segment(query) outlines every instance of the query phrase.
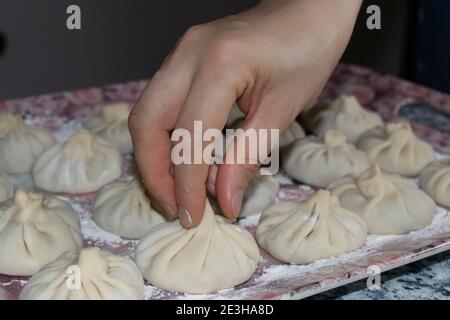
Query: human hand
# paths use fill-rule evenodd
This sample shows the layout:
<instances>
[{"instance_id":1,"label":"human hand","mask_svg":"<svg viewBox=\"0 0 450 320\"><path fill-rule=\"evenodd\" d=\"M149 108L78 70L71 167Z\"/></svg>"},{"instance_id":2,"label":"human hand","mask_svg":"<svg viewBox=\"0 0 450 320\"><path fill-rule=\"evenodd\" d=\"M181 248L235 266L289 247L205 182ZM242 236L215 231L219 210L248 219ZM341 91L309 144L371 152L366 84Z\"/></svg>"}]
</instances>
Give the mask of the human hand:
<instances>
[{"instance_id":1,"label":"human hand","mask_svg":"<svg viewBox=\"0 0 450 320\"><path fill-rule=\"evenodd\" d=\"M204 130L211 128L223 129L232 104L236 101L247 118L241 126L244 130L250 128L280 129L282 133L304 108L318 96L341 56L349 40L362 0L337 1L333 0L266 0L256 7L240 14L190 28L180 40L149 83L130 115L129 125L134 144L135 156L146 186L168 213L180 215L180 220L185 227L194 227L201 221L207 188L215 194L225 215L234 220L239 214L244 192L257 169L256 165L223 164L218 167L205 164L184 164L172 166L170 133L173 129L182 128L192 131L194 121L202 121Z\"/></svg>"}]
</instances>

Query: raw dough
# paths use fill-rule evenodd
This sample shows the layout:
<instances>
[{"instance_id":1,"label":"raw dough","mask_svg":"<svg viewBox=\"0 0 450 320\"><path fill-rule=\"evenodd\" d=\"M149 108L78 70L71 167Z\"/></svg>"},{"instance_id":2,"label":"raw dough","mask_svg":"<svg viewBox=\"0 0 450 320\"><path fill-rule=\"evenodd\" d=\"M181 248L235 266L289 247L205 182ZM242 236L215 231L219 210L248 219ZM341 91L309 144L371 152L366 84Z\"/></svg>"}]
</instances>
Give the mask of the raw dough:
<instances>
[{"instance_id":1,"label":"raw dough","mask_svg":"<svg viewBox=\"0 0 450 320\"><path fill-rule=\"evenodd\" d=\"M360 136L366 131L383 124L381 117L377 113L371 112L363 108L354 96L347 96L343 95L330 103L322 103L318 105L306 114L306 122L309 129L319 136L324 134L330 130L336 130L342 132L347 138L349 142L356 143Z\"/></svg>"},{"instance_id":2,"label":"raw dough","mask_svg":"<svg viewBox=\"0 0 450 320\"><path fill-rule=\"evenodd\" d=\"M128 103L118 103L104 105L99 115L90 119L83 124L84 127L108 142L122 153L129 153L133 151L133 146L128 127L128 119L131 107Z\"/></svg>"},{"instance_id":3,"label":"raw dough","mask_svg":"<svg viewBox=\"0 0 450 320\"><path fill-rule=\"evenodd\" d=\"M7 175L1 172L0 173L0 202L2 202L11 197L12 197L14 190L14 186L11 181Z\"/></svg>"},{"instance_id":4,"label":"raw dough","mask_svg":"<svg viewBox=\"0 0 450 320\"><path fill-rule=\"evenodd\" d=\"M364 221L355 214L340 207L338 199L325 190L320 190L314 195L305 201L301 200L295 200L278 203L268 208L262 215L256 231L256 237L258 244L276 258L284 262L296 264L307 264L317 260L339 255L355 250L363 246L367 237L367 230Z\"/></svg>"},{"instance_id":5,"label":"raw dough","mask_svg":"<svg viewBox=\"0 0 450 320\"><path fill-rule=\"evenodd\" d=\"M404 176L415 177L425 168L425 166L435 159L434 152L432 146L416 137L412 131L409 123L402 122L400 123L392 123L379 127L375 128L364 133L358 142L357 147L365 152L373 163L379 165L381 169L387 172L399 174Z\"/></svg>"},{"instance_id":6,"label":"raw dough","mask_svg":"<svg viewBox=\"0 0 450 320\"><path fill-rule=\"evenodd\" d=\"M280 139L279 148L283 148L288 146L299 139L300 139L305 137L305 133L303 129L299 123L295 121L286 129L286 131L281 135Z\"/></svg>"},{"instance_id":7,"label":"raw dough","mask_svg":"<svg viewBox=\"0 0 450 320\"><path fill-rule=\"evenodd\" d=\"M30 171L35 160L45 150L52 146L55 142L55 140L50 132L47 130L25 124L22 118L18 115L0 112L0 170L10 174L22 174Z\"/></svg>"},{"instance_id":8,"label":"raw dough","mask_svg":"<svg viewBox=\"0 0 450 320\"><path fill-rule=\"evenodd\" d=\"M425 168L420 177L420 187L429 195L439 204L446 207L450 207L450 158L445 160L437 161L431 163Z\"/></svg>"},{"instance_id":9,"label":"raw dough","mask_svg":"<svg viewBox=\"0 0 450 320\"><path fill-rule=\"evenodd\" d=\"M145 195L145 188L139 180L134 179L131 181L115 181L104 186L97 194L94 206L93 215L94 221L102 228L110 232L126 238L135 239L141 239L152 227L165 221L162 215L155 210L151 205L151 200Z\"/></svg>"},{"instance_id":10,"label":"raw dough","mask_svg":"<svg viewBox=\"0 0 450 320\"><path fill-rule=\"evenodd\" d=\"M106 251L101 251L97 248L85 248L78 253L73 251L64 253L58 259L53 261L48 264L29 280L22 290L19 299L22 300L142 300L144 297L144 282L141 274L133 261L128 258L114 255ZM79 278L77 278L77 272L79 272Z\"/></svg>"},{"instance_id":11,"label":"raw dough","mask_svg":"<svg viewBox=\"0 0 450 320\"><path fill-rule=\"evenodd\" d=\"M66 142L57 144L43 153L38 159L33 168L33 178L36 186L46 191L64 193L86 193L96 191L104 185L118 178L121 174L122 158L119 152L107 142L97 137L86 130L82 129L69 138Z\"/></svg>"},{"instance_id":12,"label":"raw dough","mask_svg":"<svg viewBox=\"0 0 450 320\"><path fill-rule=\"evenodd\" d=\"M378 166L374 166L366 171L359 178L344 178L332 183L328 188L338 197L342 207L355 213L365 220L370 234L403 234L423 228L430 224L435 214L436 206L434 202L431 198L418 188L414 182L401 177L383 174Z\"/></svg>"},{"instance_id":13,"label":"raw dough","mask_svg":"<svg viewBox=\"0 0 450 320\"><path fill-rule=\"evenodd\" d=\"M282 154L283 168L289 176L304 183L319 187L327 187L330 182L347 175L357 176L370 166L370 162L365 154L346 142L346 137L338 131L329 131L322 137L309 136L304 139L298 140L292 144L286 152Z\"/></svg>"},{"instance_id":14,"label":"raw dough","mask_svg":"<svg viewBox=\"0 0 450 320\"><path fill-rule=\"evenodd\" d=\"M207 200L203 219L198 227L190 229L186 229L177 221L161 224L153 228L139 243L136 250L136 261L145 279L155 286L168 290L197 294L211 293L223 289L231 288L248 280L254 272L260 257L259 250L255 241L250 233L237 225L232 224L221 216L215 216Z\"/></svg>"},{"instance_id":15,"label":"raw dough","mask_svg":"<svg viewBox=\"0 0 450 320\"><path fill-rule=\"evenodd\" d=\"M254 178L250 183L244 195L244 199L242 207L240 214L240 217L245 217L258 214L262 212L274 202L280 189L279 184L276 179L272 176L268 175L261 175Z\"/></svg>"},{"instance_id":16,"label":"raw dough","mask_svg":"<svg viewBox=\"0 0 450 320\"><path fill-rule=\"evenodd\" d=\"M0 258L0 274L23 276L31 275L37 272L42 266L55 259L64 252L68 250L78 250L84 245L78 216L68 203L53 197L44 198L42 194L28 193L18 189L13 198L0 204Z\"/></svg>"}]
</instances>

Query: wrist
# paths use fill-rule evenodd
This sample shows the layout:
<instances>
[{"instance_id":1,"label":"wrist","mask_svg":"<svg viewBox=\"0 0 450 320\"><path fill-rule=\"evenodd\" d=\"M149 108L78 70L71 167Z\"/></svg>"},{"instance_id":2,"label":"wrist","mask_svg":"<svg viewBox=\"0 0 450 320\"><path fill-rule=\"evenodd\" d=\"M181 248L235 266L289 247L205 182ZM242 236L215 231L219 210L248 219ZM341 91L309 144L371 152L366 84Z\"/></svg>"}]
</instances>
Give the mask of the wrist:
<instances>
[{"instance_id":1,"label":"wrist","mask_svg":"<svg viewBox=\"0 0 450 320\"><path fill-rule=\"evenodd\" d=\"M277 32L281 38L291 35L296 36L305 35L309 32L312 32L326 35L327 34L333 38L337 35L350 35L355 22L363 0L347 0L343 1L329 0L262 0L257 6L239 15L248 18L258 25L258 28Z\"/></svg>"}]
</instances>

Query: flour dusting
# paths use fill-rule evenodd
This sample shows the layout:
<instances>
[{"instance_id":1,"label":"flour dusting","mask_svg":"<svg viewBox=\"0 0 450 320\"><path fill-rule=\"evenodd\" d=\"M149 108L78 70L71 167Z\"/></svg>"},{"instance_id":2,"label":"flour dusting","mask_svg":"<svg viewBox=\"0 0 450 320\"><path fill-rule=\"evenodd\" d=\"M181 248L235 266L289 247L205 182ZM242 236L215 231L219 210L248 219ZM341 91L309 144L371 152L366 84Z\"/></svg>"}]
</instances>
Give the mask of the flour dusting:
<instances>
[{"instance_id":1,"label":"flour dusting","mask_svg":"<svg viewBox=\"0 0 450 320\"><path fill-rule=\"evenodd\" d=\"M59 142L63 142L67 140L72 135L79 130L82 126L79 121L71 120L67 122L64 122L54 133L55 139Z\"/></svg>"},{"instance_id":2,"label":"flour dusting","mask_svg":"<svg viewBox=\"0 0 450 320\"><path fill-rule=\"evenodd\" d=\"M247 228L257 226L257 223L258 225L260 219L261 213L253 215L252 215L239 220L239 225L242 227Z\"/></svg>"},{"instance_id":3,"label":"flour dusting","mask_svg":"<svg viewBox=\"0 0 450 320\"><path fill-rule=\"evenodd\" d=\"M298 287L316 285L325 287L329 285L339 283L339 276L350 277L351 270L366 274L364 269L371 257L381 254L386 254L379 263L385 263L392 247L395 254L396 248L400 248L401 252L410 255L414 254L414 245L418 243L424 243L444 234L450 234L450 215L447 209L439 207L431 225L421 230L402 235L369 235L364 246L358 250L336 257L316 261L307 265L291 265L278 262L261 250L261 257L257 270L251 279L246 283L234 288L223 290L213 294L195 295L170 292L145 283L144 299L242 299L260 297L262 292L269 292L268 298L273 297L282 298L291 296L287 290L292 282L298 281ZM58 196L61 200L68 201L80 218L81 228L84 238L89 244L108 250L112 250L116 253L134 259L135 251L138 241L125 239L99 228L92 218L92 209L95 195L85 195L83 196ZM81 128L81 122L63 117L45 117L36 116L25 120L30 124L53 128L54 135L58 142L65 141L74 133ZM307 196L313 193L314 189L306 185L297 185L281 171L276 177L277 181L284 186L277 197L277 202ZM33 189L32 178L30 174L12 177L17 186L29 190ZM239 220L239 225L247 229L254 229L258 224L261 214L257 214ZM0 283L1 287L16 286L23 286L27 280L13 279ZM131 172L134 165L134 160L132 156L126 156L125 161ZM271 288L275 288L276 293L270 296ZM307 288L301 291L304 295L308 292ZM438 154L438 159L447 158ZM346 263L354 268L345 268ZM130 175L125 175L125 179L130 179ZM3 293L0 287L0 298ZM284 288L286 293L279 291Z\"/></svg>"}]
</instances>

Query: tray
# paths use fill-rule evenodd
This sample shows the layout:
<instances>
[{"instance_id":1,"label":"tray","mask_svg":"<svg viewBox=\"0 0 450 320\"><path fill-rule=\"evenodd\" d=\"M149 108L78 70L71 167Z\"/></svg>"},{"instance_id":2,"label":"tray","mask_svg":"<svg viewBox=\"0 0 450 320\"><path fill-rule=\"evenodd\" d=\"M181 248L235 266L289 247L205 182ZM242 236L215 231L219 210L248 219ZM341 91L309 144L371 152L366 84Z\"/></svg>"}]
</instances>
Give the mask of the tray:
<instances>
[{"instance_id":1,"label":"tray","mask_svg":"<svg viewBox=\"0 0 450 320\"><path fill-rule=\"evenodd\" d=\"M309 265L299 266L283 264L261 250L262 258L254 275L249 281L233 289L224 290L211 295L191 295L165 291L145 283L145 299L297 299L306 297L368 277L374 265L382 272L450 249L450 214L447 208L439 208L432 225L425 229L400 236L369 236L366 245L357 251L334 258L317 261ZM369 69L350 65L339 65L324 90L321 99L328 99L344 93L355 95L363 105L378 112L386 121L394 121L403 118L409 119L416 134L431 143L440 157L448 157L450 153L450 96L432 90L394 77L381 75ZM59 141L63 141L81 126L82 122L99 111L104 103L116 101L126 101L133 103L145 87L146 80L124 83L0 102L0 111L9 111L22 114L28 123L36 124L52 130ZM133 258L137 241L123 239L100 229L91 218L91 210L95 194L88 195L58 196L70 203L79 214L86 246L97 246L115 253ZM281 173L276 177L282 185L277 201L309 196L315 191L309 186L295 184ZM27 281L28 277L11 277L0 275L0 299L16 299L22 287ZM133 157L129 155L125 156L123 176L128 177L135 175L136 169ZM23 188L34 189L30 175L14 176L15 182ZM239 221L239 223L253 233L259 216L254 216Z\"/></svg>"}]
</instances>

